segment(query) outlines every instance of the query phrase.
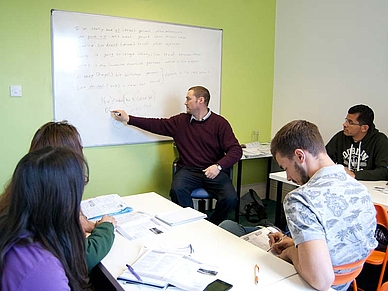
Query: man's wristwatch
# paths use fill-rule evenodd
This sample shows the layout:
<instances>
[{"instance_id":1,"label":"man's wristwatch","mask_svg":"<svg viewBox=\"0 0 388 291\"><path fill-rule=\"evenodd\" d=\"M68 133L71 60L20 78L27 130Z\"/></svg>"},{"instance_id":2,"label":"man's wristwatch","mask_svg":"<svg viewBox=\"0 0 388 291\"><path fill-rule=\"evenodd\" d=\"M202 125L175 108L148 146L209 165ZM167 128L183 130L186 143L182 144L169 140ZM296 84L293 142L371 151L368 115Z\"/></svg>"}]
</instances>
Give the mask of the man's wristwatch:
<instances>
[{"instance_id":1,"label":"man's wristwatch","mask_svg":"<svg viewBox=\"0 0 388 291\"><path fill-rule=\"evenodd\" d=\"M222 167L218 164L216 164L217 167L219 171L222 171Z\"/></svg>"}]
</instances>

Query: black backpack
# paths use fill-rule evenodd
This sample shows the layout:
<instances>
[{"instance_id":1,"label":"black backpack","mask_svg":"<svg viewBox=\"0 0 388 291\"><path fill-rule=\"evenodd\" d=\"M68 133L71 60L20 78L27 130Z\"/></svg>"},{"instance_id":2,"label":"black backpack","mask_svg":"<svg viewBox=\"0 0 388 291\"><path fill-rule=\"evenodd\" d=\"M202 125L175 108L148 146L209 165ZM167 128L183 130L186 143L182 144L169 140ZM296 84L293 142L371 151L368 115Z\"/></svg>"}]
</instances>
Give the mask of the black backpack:
<instances>
[{"instance_id":1,"label":"black backpack","mask_svg":"<svg viewBox=\"0 0 388 291\"><path fill-rule=\"evenodd\" d=\"M248 222L256 223L262 220L263 219L267 218L267 214L265 208L265 207L262 201L255 191L253 189L249 189L249 192L245 195L242 198L240 202L241 206L240 208L240 212L244 215Z\"/></svg>"},{"instance_id":2,"label":"black backpack","mask_svg":"<svg viewBox=\"0 0 388 291\"><path fill-rule=\"evenodd\" d=\"M375 250L385 252L387 247L388 241L388 229L383 226L379 224L377 224L377 227L375 233L375 237L378 242L378 245Z\"/></svg>"}]
</instances>

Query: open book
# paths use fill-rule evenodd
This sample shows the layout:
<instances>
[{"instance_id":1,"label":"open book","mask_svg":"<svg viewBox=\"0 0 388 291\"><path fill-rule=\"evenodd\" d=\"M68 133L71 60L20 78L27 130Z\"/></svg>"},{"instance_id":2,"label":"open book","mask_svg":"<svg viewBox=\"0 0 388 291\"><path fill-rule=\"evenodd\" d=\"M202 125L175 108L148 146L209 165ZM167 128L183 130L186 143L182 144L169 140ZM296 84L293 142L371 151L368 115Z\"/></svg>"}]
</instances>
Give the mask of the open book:
<instances>
[{"instance_id":1,"label":"open book","mask_svg":"<svg viewBox=\"0 0 388 291\"><path fill-rule=\"evenodd\" d=\"M123 236L129 240L133 240L141 238L150 237L167 232L170 228L168 226L162 223L149 214L141 211L135 211L130 207L126 203L118 194L110 194L96 197L81 201L81 208L85 216L90 220L98 220L104 215L111 215L115 217L117 224L116 230Z\"/></svg>"},{"instance_id":2,"label":"open book","mask_svg":"<svg viewBox=\"0 0 388 291\"><path fill-rule=\"evenodd\" d=\"M104 215L117 215L130 212L132 211L132 208L128 206L122 198L117 194L107 194L109 195L104 195L88 199L81 201L81 208L84 215L90 220L100 219Z\"/></svg>"},{"instance_id":3,"label":"open book","mask_svg":"<svg viewBox=\"0 0 388 291\"><path fill-rule=\"evenodd\" d=\"M279 232L279 230L273 227L264 227L257 230L242 236L240 238L245 240L245 241L249 242L262 249L265 251L269 251L270 249L269 240L268 235L271 233Z\"/></svg>"},{"instance_id":4,"label":"open book","mask_svg":"<svg viewBox=\"0 0 388 291\"><path fill-rule=\"evenodd\" d=\"M149 250L136 261L132 266L133 270L140 276L141 281L138 280L130 270L126 269L118 278L120 280L127 280L132 282L136 282L149 285L160 286L167 284L173 285L184 290L202 291L210 282L214 281L218 271L214 266L207 266L189 256L177 253L167 252L160 250Z\"/></svg>"}]
</instances>

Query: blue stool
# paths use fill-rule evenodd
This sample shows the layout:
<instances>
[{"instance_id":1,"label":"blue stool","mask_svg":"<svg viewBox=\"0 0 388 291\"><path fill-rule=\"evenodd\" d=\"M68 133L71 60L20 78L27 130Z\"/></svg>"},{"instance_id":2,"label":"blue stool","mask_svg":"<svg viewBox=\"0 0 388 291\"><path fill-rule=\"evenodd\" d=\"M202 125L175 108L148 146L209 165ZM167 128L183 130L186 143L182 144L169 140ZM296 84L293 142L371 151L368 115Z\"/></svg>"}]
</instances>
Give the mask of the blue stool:
<instances>
[{"instance_id":1,"label":"blue stool","mask_svg":"<svg viewBox=\"0 0 388 291\"><path fill-rule=\"evenodd\" d=\"M206 203L205 199L210 199L210 211L212 207L212 205L213 195L209 194L205 189L201 188L196 188L198 189L193 190L191 194L191 198L198 199L198 210L201 212L205 213L206 207Z\"/></svg>"},{"instance_id":2,"label":"blue stool","mask_svg":"<svg viewBox=\"0 0 388 291\"><path fill-rule=\"evenodd\" d=\"M201 212L205 213L206 207L206 203L205 199L210 199L210 205L209 210L211 210L213 205L212 200L214 199L213 195L209 194L205 189L201 188L196 188L198 189L193 190L191 194L191 198L196 199L198 199L198 210ZM177 170L177 166L179 158L177 158L173 161L172 168L172 176L174 176ZM228 169L230 177L232 181L233 173L233 167L232 167ZM237 204L236 209L237 212L238 210L238 205L240 204Z\"/></svg>"}]
</instances>

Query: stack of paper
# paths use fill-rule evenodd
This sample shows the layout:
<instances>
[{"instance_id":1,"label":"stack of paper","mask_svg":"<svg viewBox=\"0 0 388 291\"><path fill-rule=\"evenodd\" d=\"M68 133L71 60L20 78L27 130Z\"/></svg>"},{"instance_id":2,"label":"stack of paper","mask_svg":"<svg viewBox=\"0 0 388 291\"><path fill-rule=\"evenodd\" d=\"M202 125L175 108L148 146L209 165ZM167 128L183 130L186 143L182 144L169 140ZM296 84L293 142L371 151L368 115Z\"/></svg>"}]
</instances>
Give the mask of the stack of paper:
<instances>
[{"instance_id":1,"label":"stack of paper","mask_svg":"<svg viewBox=\"0 0 388 291\"><path fill-rule=\"evenodd\" d=\"M388 187L375 186L374 189L374 190L379 191L382 193L387 194L388 194Z\"/></svg>"},{"instance_id":2,"label":"stack of paper","mask_svg":"<svg viewBox=\"0 0 388 291\"><path fill-rule=\"evenodd\" d=\"M252 157L257 157L266 155L270 155L270 144L268 143L264 143L262 144L257 142L255 143L249 143L244 146L246 147L243 147L243 155L248 158L249 157L254 158Z\"/></svg>"},{"instance_id":3,"label":"stack of paper","mask_svg":"<svg viewBox=\"0 0 388 291\"><path fill-rule=\"evenodd\" d=\"M175 226L181 224L190 222L205 218L207 217L206 214L200 212L190 207L185 207L187 208L182 208L178 210L168 212L164 212L160 213L155 216L158 219L171 226Z\"/></svg>"}]
</instances>

